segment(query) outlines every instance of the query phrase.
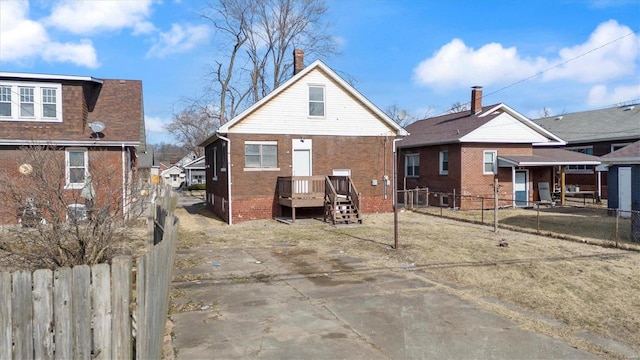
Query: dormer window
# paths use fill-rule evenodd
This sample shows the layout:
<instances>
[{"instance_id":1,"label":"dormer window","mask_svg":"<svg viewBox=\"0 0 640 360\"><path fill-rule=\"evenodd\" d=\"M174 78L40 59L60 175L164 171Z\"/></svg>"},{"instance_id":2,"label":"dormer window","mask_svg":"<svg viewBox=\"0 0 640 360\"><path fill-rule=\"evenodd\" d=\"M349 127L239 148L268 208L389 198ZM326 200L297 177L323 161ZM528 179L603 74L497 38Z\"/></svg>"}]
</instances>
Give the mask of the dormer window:
<instances>
[{"instance_id":1,"label":"dormer window","mask_svg":"<svg viewBox=\"0 0 640 360\"><path fill-rule=\"evenodd\" d=\"M325 90L324 86L312 85L314 86L309 86L309 116L314 117L325 117Z\"/></svg>"},{"instance_id":2,"label":"dormer window","mask_svg":"<svg viewBox=\"0 0 640 360\"><path fill-rule=\"evenodd\" d=\"M53 83L18 82L20 81L9 82L0 81L0 121L35 121L62 122L62 85Z\"/></svg>"}]
</instances>

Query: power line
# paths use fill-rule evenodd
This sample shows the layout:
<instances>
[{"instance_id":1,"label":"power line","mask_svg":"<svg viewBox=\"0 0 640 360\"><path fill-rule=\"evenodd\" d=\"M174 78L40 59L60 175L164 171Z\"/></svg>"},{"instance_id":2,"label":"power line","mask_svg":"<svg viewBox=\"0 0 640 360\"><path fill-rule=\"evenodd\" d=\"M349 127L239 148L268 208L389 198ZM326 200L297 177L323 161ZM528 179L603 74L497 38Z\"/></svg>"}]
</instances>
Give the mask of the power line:
<instances>
[{"instance_id":1,"label":"power line","mask_svg":"<svg viewBox=\"0 0 640 360\"><path fill-rule=\"evenodd\" d=\"M487 97L529 80L566 64L612 44L621 40L627 37L638 33L638 31L633 31L606 43L578 55L539 72L514 82L487 94L483 94L482 97L483 99ZM449 114L449 109L448 109L433 117ZM468 102L460 103L463 105L470 105L470 101L466 101Z\"/></svg>"}]
</instances>

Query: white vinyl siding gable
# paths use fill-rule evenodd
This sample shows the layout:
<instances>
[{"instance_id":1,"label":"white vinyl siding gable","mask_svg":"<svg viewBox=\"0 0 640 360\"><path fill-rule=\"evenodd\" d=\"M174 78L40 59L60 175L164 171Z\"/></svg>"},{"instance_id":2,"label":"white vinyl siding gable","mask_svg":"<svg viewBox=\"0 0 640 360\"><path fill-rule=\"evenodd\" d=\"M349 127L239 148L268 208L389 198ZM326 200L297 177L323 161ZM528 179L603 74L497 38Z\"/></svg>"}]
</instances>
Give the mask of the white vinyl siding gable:
<instances>
[{"instance_id":1,"label":"white vinyl siding gable","mask_svg":"<svg viewBox=\"0 0 640 360\"><path fill-rule=\"evenodd\" d=\"M270 100L255 110L229 129L228 133L261 134L290 134L313 135L353 136L396 136L396 130L392 128L343 88L336 83L321 70L315 69L304 76ZM309 116L309 87L323 85L324 91L324 117Z\"/></svg>"},{"instance_id":2,"label":"white vinyl siding gable","mask_svg":"<svg viewBox=\"0 0 640 360\"><path fill-rule=\"evenodd\" d=\"M547 143L551 141L549 138L541 134L517 119L507 113L503 113L492 120L474 130L468 134L460 138L460 142L498 143Z\"/></svg>"}]
</instances>

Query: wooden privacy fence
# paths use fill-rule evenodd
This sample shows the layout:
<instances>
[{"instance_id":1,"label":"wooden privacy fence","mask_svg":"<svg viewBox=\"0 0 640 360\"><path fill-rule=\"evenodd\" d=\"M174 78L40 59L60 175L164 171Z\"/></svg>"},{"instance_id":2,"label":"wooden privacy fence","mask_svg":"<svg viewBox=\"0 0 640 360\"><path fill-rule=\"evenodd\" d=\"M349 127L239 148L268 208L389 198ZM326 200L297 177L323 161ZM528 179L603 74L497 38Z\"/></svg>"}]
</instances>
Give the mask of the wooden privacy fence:
<instances>
[{"instance_id":1,"label":"wooden privacy fence","mask_svg":"<svg viewBox=\"0 0 640 360\"><path fill-rule=\"evenodd\" d=\"M123 256L114 258L111 264L85 265L48 270L0 272L0 359L160 359L165 325L167 318L169 291L177 240L178 220L173 214L177 200L176 196L171 194L160 199L151 209L151 214L164 214L160 219L152 218L154 230L150 237L161 233L161 239L143 255L135 259L135 268L131 257Z\"/></svg>"}]
</instances>

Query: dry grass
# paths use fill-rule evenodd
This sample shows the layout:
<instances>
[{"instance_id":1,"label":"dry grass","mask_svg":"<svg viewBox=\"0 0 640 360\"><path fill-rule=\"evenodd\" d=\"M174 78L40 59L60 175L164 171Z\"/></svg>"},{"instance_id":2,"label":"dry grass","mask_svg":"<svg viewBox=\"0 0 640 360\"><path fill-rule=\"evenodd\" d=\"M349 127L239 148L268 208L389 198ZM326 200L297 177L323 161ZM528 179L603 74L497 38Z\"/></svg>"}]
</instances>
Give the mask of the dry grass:
<instances>
[{"instance_id":1,"label":"dry grass","mask_svg":"<svg viewBox=\"0 0 640 360\"><path fill-rule=\"evenodd\" d=\"M387 214L366 216L364 226L334 227L318 222L290 226L271 221L251 221L228 227L211 218L209 226L194 223L181 216L182 233L179 247L206 248L295 246L298 250L307 249L319 253L343 250L351 256L365 258L370 269L391 269L397 271L406 268L425 275L445 289L518 321L522 326L567 341L575 346L589 349L589 345L581 344L575 333L585 331L619 341L640 352L640 282L637 277L640 266L640 252L597 246L586 243L568 241L501 229L498 234L493 233L491 227L450 220L412 212L402 212L400 216L400 249L395 251L390 248L393 243L393 215ZM530 312L561 321L565 326L554 328L532 316L510 310L509 306L493 306L492 298ZM508 247L498 247L499 240L508 241ZM561 228L568 223L563 222L554 226ZM608 357L616 356L599 352Z\"/></svg>"},{"instance_id":2,"label":"dry grass","mask_svg":"<svg viewBox=\"0 0 640 360\"><path fill-rule=\"evenodd\" d=\"M606 209L599 208L569 207L540 207L539 212L535 209L511 208L498 210L499 226L529 232L537 232L541 234L572 239L613 243L617 241L623 243L627 246L634 246L631 242L631 219L627 218L608 216ZM419 209L415 211L449 218L493 225L494 210L475 210L461 211L431 207Z\"/></svg>"}]
</instances>

